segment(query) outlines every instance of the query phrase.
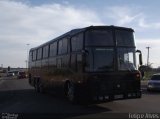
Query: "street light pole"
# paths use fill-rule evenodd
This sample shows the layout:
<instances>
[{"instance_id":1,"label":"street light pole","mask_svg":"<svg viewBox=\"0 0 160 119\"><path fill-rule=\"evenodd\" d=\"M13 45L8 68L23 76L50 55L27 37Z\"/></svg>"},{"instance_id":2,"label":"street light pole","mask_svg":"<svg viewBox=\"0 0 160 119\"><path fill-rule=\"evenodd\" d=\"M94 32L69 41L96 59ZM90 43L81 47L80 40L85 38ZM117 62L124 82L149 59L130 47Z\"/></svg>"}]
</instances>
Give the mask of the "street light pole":
<instances>
[{"instance_id":1,"label":"street light pole","mask_svg":"<svg viewBox=\"0 0 160 119\"><path fill-rule=\"evenodd\" d=\"M3 64L1 64L1 68L3 69Z\"/></svg>"},{"instance_id":2,"label":"street light pole","mask_svg":"<svg viewBox=\"0 0 160 119\"><path fill-rule=\"evenodd\" d=\"M148 51L147 60L147 66L149 66L149 51L150 47L148 47L150 46L146 47Z\"/></svg>"},{"instance_id":3,"label":"street light pole","mask_svg":"<svg viewBox=\"0 0 160 119\"><path fill-rule=\"evenodd\" d=\"M28 69L28 67L27 67L29 60L29 45L31 44L26 44L27 46L27 54L26 67L27 71Z\"/></svg>"}]
</instances>

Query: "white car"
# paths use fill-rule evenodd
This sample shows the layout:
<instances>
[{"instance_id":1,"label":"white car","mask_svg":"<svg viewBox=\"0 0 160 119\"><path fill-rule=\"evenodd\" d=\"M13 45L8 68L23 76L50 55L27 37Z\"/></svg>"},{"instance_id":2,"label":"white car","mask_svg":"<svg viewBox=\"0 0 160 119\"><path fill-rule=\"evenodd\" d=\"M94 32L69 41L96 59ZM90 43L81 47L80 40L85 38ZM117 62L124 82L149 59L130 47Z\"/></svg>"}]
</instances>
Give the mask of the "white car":
<instances>
[{"instance_id":1,"label":"white car","mask_svg":"<svg viewBox=\"0 0 160 119\"><path fill-rule=\"evenodd\" d=\"M154 74L148 82L147 90L150 91L160 91L160 74Z\"/></svg>"}]
</instances>

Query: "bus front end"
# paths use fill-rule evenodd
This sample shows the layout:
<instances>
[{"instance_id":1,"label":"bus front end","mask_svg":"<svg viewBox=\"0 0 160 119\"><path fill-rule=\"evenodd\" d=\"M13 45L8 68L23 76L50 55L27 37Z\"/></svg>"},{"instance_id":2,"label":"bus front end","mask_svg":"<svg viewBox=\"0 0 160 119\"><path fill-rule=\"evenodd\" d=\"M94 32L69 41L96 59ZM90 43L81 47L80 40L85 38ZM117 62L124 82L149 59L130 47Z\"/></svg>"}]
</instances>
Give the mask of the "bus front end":
<instances>
[{"instance_id":1,"label":"bus front end","mask_svg":"<svg viewBox=\"0 0 160 119\"><path fill-rule=\"evenodd\" d=\"M84 89L84 91L86 90L87 95L94 100L112 100L123 99L140 98L141 96L141 83L140 85L141 76L140 72L137 70L136 65L136 51L133 34L134 31L131 29L119 27L115 27L111 26L113 27L101 27L91 28L85 32L85 53L84 57L85 61L85 66L84 68L86 84L87 85Z\"/></svg>"}]
</instances>

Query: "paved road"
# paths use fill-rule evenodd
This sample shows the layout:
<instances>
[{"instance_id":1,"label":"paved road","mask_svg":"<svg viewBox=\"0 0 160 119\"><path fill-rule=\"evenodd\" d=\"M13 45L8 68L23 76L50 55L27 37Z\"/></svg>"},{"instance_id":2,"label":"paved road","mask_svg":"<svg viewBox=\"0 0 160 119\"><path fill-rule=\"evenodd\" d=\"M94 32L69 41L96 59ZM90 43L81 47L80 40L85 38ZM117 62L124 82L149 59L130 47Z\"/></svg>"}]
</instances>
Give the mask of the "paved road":
<instances>
[{"instance_id":1,"label":"paved road","mask_svg":"<svg viewBox=\"0 0 160 119\"><path fill-rule=\"evenodd\" d=\"M26 79L18 80L15 79L11 80L0 80L0 109L1 117L5 117L6 115L15 116L18 114L18 118L26 117L43 118L47 117L47 118L51 117L72 118L99 118L111 116L114 117L121 117L121 112L123 117L128 117L129 113L156 113L160 112L159 104L160 98L160 93L156 92L152 92L150 93L145 90L145 86L143 86L143 95L141 99L137 99L123 100L105 103L92 105L85 106L83 105L75 105L71 104L65 99L59 96L58 97L54 95L46 94L42 94L36 93L32 87L28 84L28 80ZM125 114L123 116L123 113L127 113ZM158 115L159 117L160 119L160 115Z\"/></svg>"}]
</instances>

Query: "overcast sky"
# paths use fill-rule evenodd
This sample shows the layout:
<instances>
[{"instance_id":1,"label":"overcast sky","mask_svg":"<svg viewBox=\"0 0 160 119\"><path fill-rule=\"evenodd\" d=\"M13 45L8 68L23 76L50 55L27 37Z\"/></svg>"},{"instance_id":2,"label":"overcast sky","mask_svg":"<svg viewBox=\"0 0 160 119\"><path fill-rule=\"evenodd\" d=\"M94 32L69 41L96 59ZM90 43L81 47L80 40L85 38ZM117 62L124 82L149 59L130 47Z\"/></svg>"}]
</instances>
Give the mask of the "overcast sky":
<instances>
[{"instance_id":1,"label":"overcast sky","mask_svg":"<svg viewBox=\"0 0 160 119\"><path fill-rule=\"evenodd\" d=\"M143 58L144 64L146 64L147 58L147 51L146 47L149 46L151 47L150 52L150 63L154 63L151 66L156 67L160 66L160 9L160 1L158 0L120 0L58 0L0 0L0 55L0 64L3 64L3 67L11 66L12 67L26 67L25 61L27 57L27 50L33 47L37 46L58 36L72 29L84 27L92 25L116 25L126 27L132 27L135 31L135 38L137 49L141 50L143 54ZM31 44L28 46L25 44Z\"/></svg>"}]
</instances>

